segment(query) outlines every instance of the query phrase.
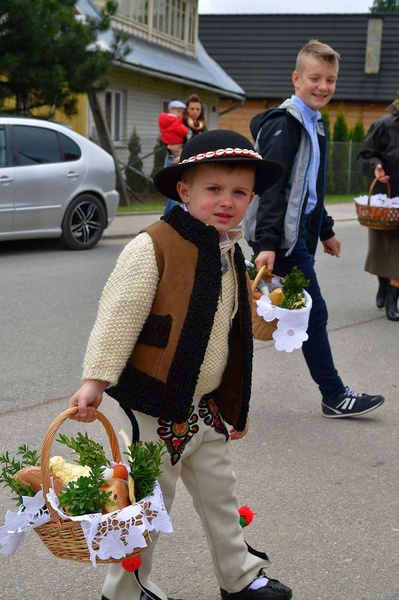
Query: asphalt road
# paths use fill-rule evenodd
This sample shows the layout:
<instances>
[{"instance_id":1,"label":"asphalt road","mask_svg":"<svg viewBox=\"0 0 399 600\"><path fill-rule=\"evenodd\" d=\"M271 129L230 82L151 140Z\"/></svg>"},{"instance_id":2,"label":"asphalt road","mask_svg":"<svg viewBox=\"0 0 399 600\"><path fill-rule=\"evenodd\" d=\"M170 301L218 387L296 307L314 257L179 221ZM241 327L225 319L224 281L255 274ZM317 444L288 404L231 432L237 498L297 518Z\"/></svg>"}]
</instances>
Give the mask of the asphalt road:
<instances>
[{"instance_id":1,"label":"asphalt road","mask_svg":"<svg viewBox=\"0 0 399 600\"><path fill-rule=\"evenodd\" d=\"M388 321L374 306L376 281L363 271L367 231L350 218L337 221L336 230L344 246L340 260L320 254L316 266L329 310L329 331L336 364L343 380L357 390L377 391L386 395L385 405L367 416L351 420L329 420L321 417L319 392L310 378L299 349L290 354L275 351L272 342L256 342L250 431L244 440L234 444L239 502L248 504L258 513L246 533L250 545L267 551L273 561L268 573L293 587L295 600L399 600L399 518L398 467L399 379L397 367L399 325ZM93 252L64 252L52 241L0 245L1 292L0 297L1 344L0 349L0 454L7 450L14 454L21 442L39 450L48 425L66 406L67 397L78 388L86 342L96 314L98 297L121 249L138 226L125 222L122 233L119 221ZM54 559L36 535L30 532L14 557L0 557L0 596L2 600L31 600L45 597L51 600L100 600L105 568ZM204 538L187 493L182 487L171 515L176 533L161 537L156 562L158 583L173 597L188 600L215 600L219 597ZM15 510L8 490L0 490L0 526L6 510ZM114 403L109 399L102 404L103 411L116 423ZM103 435L98 424L87 426L91 435ZM68 421L62 432L77 433L76 425Z\"/></svg>"}]
</instances>

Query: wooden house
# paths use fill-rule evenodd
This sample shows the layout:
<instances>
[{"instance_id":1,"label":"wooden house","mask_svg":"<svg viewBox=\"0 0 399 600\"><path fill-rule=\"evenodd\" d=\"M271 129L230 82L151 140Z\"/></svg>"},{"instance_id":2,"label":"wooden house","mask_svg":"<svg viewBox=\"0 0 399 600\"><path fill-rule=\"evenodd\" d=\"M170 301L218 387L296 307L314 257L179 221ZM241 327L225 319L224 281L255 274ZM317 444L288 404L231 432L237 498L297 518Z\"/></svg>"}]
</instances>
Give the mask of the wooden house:
<instances>
[{"instance_id":1,"label":"wooden house","mask_svg":"<svg viewBox=\"0 0 399 600\"><path fill-rule=\"evenodd\" d=\"M298 50L311 39L317 39L330 45L341 54L340 68L336 92L333 99L325 109L332 126L339 111L343 112L350 130L358 121L362 122L366 131L373 121L384 114L387 107L396 97L399 86L399 13L371 13L367 14L245 14L201 15L199 19L199 36L206 50L219 65L241 86L245 93L245 101L225 96L221 99L219 124L221 128L233 129L249 137L249 123L252 116L271 106L278 104L293 93L291 78Z\"/></svg>"},{"instance_id":2,"label":"wooden house","mask_svg":"<svg viewBox=\"0 0 399 600\"><path fill-rule=\"evenodd\" d=\"M198 38L198 0L170 0L163 2L156 0L119 0L117 14L112 18L110 29L101 35L98 42L105 48L110 46L119 30L127 34L129 51L122 60L115 60L109 74L110 85L107 90L99 95L100 104L106 117L114 147L121 162L126 164L128 152L127 147L130 136L134 130L139 137L142 156L147 157L144 161L144 171L150 174L153 162L152 152L159 136L158 123L159 113L165 110L169 101L175 99L184 100L192 93L198 93L203 101L209 128L213 129L219 127L219 114L220 98L227 97L237 103L245 99L244 90L209 55ZM85 97L80 103L79 131L94 140L98 139L95 123ZM105 0L77 0L75 7L80 16L96 17ZM83 113L84 131L80 130Z\"/></svg>"}]
</instances>

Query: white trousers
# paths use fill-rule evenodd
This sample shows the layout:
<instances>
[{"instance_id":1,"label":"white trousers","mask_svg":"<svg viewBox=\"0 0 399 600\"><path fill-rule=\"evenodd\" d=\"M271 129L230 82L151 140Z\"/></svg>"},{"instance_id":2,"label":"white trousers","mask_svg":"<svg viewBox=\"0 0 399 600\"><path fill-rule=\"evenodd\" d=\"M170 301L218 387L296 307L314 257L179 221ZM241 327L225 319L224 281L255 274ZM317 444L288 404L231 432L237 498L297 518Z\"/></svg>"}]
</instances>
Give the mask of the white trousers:
<instances>
[{"instance_id":1,"label":"white trousers","mask_svg":"<svg viewBox=\"0 0 399 600\"><path fill-rule=\"evenodd\" d=\"M131 419L119 408L122 428L131 440L156 441L161 437L169 451L163 456L162 473L159 479L166 509L169 513L175 496L176 484L179 476L192 498L194 507L200 518L211 556L218 585L231 593L240 591L254 580L259 570L269 565L266 555L259 553L255 555L249 551L244 539L243 530L239 524L238 503L234 490L235 480L232 464L228 431L213 402L194 397L191 413L187 422L176 425L132 410ZM150 534L152 541L149 548L141 554L142 564L137 573L129 573L118 564L110 564L102 592L108 600L139 600L143 590L152 600L167 600L167 595L150 580L153 554L158 536L155 532Z\"/></svg>"}]
</instances>

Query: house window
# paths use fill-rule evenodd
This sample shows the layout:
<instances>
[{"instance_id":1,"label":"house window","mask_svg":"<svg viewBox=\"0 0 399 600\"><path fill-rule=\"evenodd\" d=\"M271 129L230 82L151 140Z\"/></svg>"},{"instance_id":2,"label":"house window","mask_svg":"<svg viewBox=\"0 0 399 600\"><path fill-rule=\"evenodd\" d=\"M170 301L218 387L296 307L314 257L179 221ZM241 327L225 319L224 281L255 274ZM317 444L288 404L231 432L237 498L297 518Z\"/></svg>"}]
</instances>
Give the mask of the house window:
<instances>
[{"instance_id":1,"label":"house window","mask_svg":"<svg viewBox=\"0 0 399 600\"><path fill-rule=\"evenodd\" d=\"M152 23L153 29L170 36L194 45L195 40L196 4L187 0L153 0L153 21Z\"/></svg>"},{"instance_id":2,"label":"house window","mask_svg":"<svg viewBox=\"0 0 399 600\"><path fill-rule=\"evenodd\" d=\"M125 17L141 24L148 25L148 0L120 0L119 13Z\"/></svg>"},{"instance_id":3,"label":"house window","mask_svg":"<svg viewBox=\"0 0 399 600\"><path fill-rule=\"evenodd\" d=\"M108 126L110 131L111 139L116 142L122 141L123 135L123 93L119 91L107 91L105 99L105 113Z\"/></svg>"},{"instance_id":4,"label":"house window","mask_svg":"<svg viewBox=\"0 0 399 600\"><path fill-rule=\"evenodd\" d=\"M196 6L187 3L186 16L186 21L187 33L186 31L187 41L191 44L195 44L196 36L197 13Z\"/></svg>"},{"instance_id":5,"label":"house window","mask_svg":"<svg viewBox=\"0 0 399 600\"><path fill-rule=\"evenodd\" d=\"M118 11L119 15L140 25L148 27L148 29L189 44L194 45L196 40L197 0L119 0L119 7Z\"/></svg>"}]
</instances>

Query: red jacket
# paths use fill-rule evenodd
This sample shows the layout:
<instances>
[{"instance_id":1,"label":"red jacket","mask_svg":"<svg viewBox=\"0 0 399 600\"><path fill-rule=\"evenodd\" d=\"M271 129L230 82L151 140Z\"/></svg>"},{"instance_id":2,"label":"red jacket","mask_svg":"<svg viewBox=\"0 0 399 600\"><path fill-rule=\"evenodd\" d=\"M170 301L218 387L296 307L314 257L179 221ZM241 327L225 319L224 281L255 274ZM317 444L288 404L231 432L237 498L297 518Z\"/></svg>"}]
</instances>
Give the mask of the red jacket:
<instances>
[{"instance_id":1,"label":"red jacket","mask_svg":"<svg viewBox=\"0 0 399 600\"><path fill-rule=\"evenodd\" d=\"M161 113L159 117L158 123L161 136L161 140L165 145L174 144L182 144L189 130L183 123L182 119L173 114L169 113Z\"/></svg>"}]
</instances>

